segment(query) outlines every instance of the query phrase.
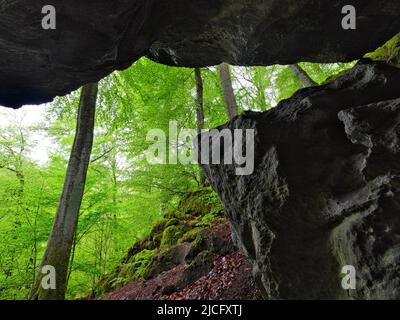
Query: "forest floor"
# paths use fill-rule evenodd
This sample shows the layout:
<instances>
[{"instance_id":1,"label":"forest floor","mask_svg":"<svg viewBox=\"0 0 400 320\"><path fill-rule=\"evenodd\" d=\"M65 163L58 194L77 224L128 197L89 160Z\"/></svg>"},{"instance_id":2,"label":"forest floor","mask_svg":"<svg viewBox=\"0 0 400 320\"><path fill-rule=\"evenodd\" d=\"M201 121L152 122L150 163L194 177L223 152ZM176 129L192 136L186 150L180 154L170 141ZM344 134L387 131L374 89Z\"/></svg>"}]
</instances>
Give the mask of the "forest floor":
<instances>
[{"instance_id":1,"label":"forest floor","mask_svg":"<svg viewBox=\"0 0 400 320\"><path fill-rule=\"evenodd\" d=\"M213 264L211 269L207 274L188 284L183 288L175 292L169 293L169 288L173 288L181 281L188 266L184 263L178 265L169 270L163 272L150 280L140 279L136 280L105 296L103 299L108 300L237 300L241 299L250 300L259 299L260 295L252 276L252 268L246 257L235 249L226 254L217 254L213 256ZM218 236L230 241L231 233L230 226L228 221L223 221L210 230L209 236Z\"/></svg>"},{"instance_id":2,"label":"forest floor","mask_svg":"<svg viewBox=\"0 0 400 320\"><path fill-rule=\"evenodd\" d=\"M144 239L135 243L113 271L104 275L99 282L96 289L87 299L124 300L181 300L185 299L196 300L252 300L261 298L252 276L252 268L246 257L238 251L232 240L232 233L230 224L224 216L220 200L211 189L206 188L198 191L189 193L182 197L178 205L165 213L164 217L158 224L154 226L150 234Z\"/></svg>"}]
</instances>

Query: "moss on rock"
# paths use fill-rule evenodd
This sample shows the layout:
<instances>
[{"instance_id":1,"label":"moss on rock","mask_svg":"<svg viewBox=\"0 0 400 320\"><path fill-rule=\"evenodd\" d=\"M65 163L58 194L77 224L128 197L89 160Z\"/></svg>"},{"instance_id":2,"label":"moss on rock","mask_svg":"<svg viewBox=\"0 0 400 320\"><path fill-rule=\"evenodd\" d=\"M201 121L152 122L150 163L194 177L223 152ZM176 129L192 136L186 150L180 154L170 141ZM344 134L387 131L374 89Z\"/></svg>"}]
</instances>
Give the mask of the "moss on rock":
<instances>
[{"instance_id":1,"label":"moss on rock","mask_svg":"<svg viewBox=\"0 0 400 320\"><path fill-rule=\"evenodd\" d=\"M205 250L198 254L189 265L185 270L182 276L175 287L176 290L181 290L191 283L195 281L208 274L212 270L214 257L209 251Z\"/></svg>"},{"instance_id":2,"label":"moss on rock","mask_svg":"<svg viewBox=\"0 0 400 320\"><path fill-rule=\"evenodd\" d=\"M206 188L193 192L187 193L181 200L179 204L175 209L171 210L166 214L166 218L170 218L177 217L181 218L186 215L195 216L200 216L204 215L208 213L212 213L217 215L222 214L223 210L221 202L216 193L210 188Z\"/></svg>"},{"instance_id":3,"label":"moss on rock","mask_svg":"<svg viewBox=\"0 0 400 320\"><path fill-rule=\"evenodd\" d=\"M103 276L99 282L95 295L100 296L112 291L134 280L142 278L146 280L152 278L181 264L189 264L183 278L181 285L193 280L200 274L204 273L212 263L211 254L212 250L206 240L207 233L210 228L221 220L222 206L218 197L210 188L189 193L182 198L176 208L167 212L164 218L153 227L150 233L144 240L138 241L132 246L117 268L112 272ZM202 268L202 263L206 265Z\"/></svg>"},{"instance_id":4,"label":"moss on rock","mask_svg":"<svg viewBox=\"0 0 400 320\"><path fill-rule=\"evenodd\" d=\"M178 241L178 243L186 243L184 242L190 243L194 242L198 237L200 237L204 236L205 232L206 231L202 228L197 227L195 228L194 228L185 233Z\"/></svg>"},{"instance_id":5,"label":"moss on rock","mask_svg":"<svg viewBox=\"0 0 400 320\"><path fill-rule=\"evenodd\" d=\"M177 244L178 240L185 234L186 230L185 226L183 225L173 225L166 228L163 233L160 245L160 249L164 249L172 246L176 244Z\"/></svg>"},{"instance_id":6,"label":"moss on rock","mask_svg":"<svg viewBox=\"0 0 400 320\"><path fill-rule=\"evenodd\" d=\"M184 263L185 258L190 247L186 244L177 245L163 250L153 257L150 262L146 269L143 273L143 279L150 279L163 272L171 269L177 265Z\"/></svg>"}]
</instances>

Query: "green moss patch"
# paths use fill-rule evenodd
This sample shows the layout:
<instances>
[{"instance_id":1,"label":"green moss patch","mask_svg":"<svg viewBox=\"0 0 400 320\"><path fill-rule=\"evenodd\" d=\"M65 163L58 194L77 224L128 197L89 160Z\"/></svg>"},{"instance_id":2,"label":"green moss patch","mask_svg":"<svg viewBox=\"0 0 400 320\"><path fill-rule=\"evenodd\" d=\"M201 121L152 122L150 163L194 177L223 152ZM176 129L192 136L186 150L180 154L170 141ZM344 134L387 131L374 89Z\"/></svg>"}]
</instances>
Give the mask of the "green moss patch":
<instances>
[{"instance_id":1,"label":"green moss patch","mask_svg":"<svg viewBox=\"0 0 400 320\"><path fill-rule=\"evenodd\" d=\"M162 235L160 246L160 249L164 249L172 246L176 244L177 244L178 240L185 234L186 230L185 226L183 225L174 225L167 227L164 231Z\"/></svg>"},{"instance_id":2,"label":"green moss patch","mask_svg":"<svg viewBox=\"0 0 400 320\"><path fill-rule=\"evenodd\" d=\"M136 242L122 260L120 265L112 272L103 276L98 285L96 292L97 297L112 291L136 279L151 279L166 271L170 270L178 265L188 264L181 282L181 286L197 279L212 267L212 254L207 245L206 236L209 228L221 221L222 206L217 194L208 188L189 193L182 197L177 207L169 210L163 219L155 225L149 235L143 240Z\"/></svg>"},{"instance_id":3,"label":"green moss patch","mask_svg":"<svg viewBox=\"0 0 400 320\"><path fill-rule=\"evenodd\" d=\"M205 250L198 254L195 258L190 264L184 272L181 278L178 282L176 286L176 290L180 290L184 288L189 284L195 281L208 274L212 270L214 257L210 252Z\"/></svg>"}]
</instances>

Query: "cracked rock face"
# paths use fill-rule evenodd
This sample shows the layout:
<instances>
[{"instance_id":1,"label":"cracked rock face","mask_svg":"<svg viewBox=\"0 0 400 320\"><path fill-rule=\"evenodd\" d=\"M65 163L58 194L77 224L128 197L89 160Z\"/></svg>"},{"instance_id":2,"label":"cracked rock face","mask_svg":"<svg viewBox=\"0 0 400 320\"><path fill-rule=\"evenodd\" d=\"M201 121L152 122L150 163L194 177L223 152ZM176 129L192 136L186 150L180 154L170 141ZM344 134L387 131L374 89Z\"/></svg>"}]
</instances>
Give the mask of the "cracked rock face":
<instances>
[{"instance_id":1,"label":"cracked rock face","mask_svg":"<svg viewBox=\"0 0 400 320\"><path fill-rule=\"evenodd\" d=\"M204 165L207 175L223 201L226 213L232 223L236 242L253 262L255 276L266 297L274 299L400 299L400 100L399 95L400 69L383 64L363 60L348 73L327 85L299 90L291 99L282 102L275 108L263 113L247 112L220 129L255 129L255 173L248 176L237 176L233 165ZM341 274L343 266L354 266L356 273L356 290L343 290L342 279L347 274Z\"/></svg>"},{"instance_id":2,"label":"cracked rock face","mask_svg":"<svg viewBox=\"0 0 400 320\"><path fill-rule=\"evenodd\" d=\"M140 57L147 56L154 60L165 64L190 67L214 65L223 62L241 65L257 65L288 64L300 61L333 62L354 60L375 49L400 31L400 2L396 0L355 0L351 2L357 10L357 30L345 30L341 27L342 9L349 2L342 0L220 0L216 1L196 0L84 0L52 0L51 4L56 8L56 30L42 30L42 7L50 3L44 0L0 0L0 105L18 107L24 104L37 104L49 101L58 95L64 95L86 83L98 80L117 69L124 69Z\"/></svg>"}]
</instances>

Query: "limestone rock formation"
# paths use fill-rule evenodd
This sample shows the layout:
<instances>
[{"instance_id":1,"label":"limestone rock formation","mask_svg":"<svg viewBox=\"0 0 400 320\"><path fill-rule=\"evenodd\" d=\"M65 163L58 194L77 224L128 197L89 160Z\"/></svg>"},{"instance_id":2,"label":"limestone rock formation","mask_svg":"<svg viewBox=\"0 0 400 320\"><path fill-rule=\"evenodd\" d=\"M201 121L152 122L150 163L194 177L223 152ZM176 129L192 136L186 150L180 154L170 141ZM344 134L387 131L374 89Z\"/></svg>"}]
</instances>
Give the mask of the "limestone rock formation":
<instances>
[{"instance_id":1,"label":"limestone rock formation","mask_svg":"<svg viewBox=\"0 0 400 320\"><path fill-rule=\"evenodd\" d=\"M0 105L18 107L24 104L37 104L49 101L58 95L64 95L86 83L96 81L117 69L124 69L140 57L145 56L165 64L181 66L199 66L214 65L223 62L242 65L254 65L289 64L300 61L330 62L349 61L360 58L367 52L375 49L400 31L400 2L396 0L353 0L352 4L357 8L357 30L345 30L341 27L342 9L349 2L342 0L335 1L325 0L220 0L216 1L194 0L113 0L52 0L51 4L56 8L56 30L46 30L42 29L42 7L49 4L46 0L1 0L0 8Z\"/></svg>"},{"instance_id":2,"label":"limestone rock formation","mask_svg":"<svg viewBox=\"0 0 400 320\"><path fill-rule=\"evenodd\" d=\"M335 299L339 298L372 299L400 299L400 291L400 69L385 64L362 60L349 72L329 84L300 90L290 99L282 102L275 108L264 113L246 112L220 129L255 129L255 173L248 176L236 176L234 165L204 165L206 174L223 200L225 212L232 223L235 241L252 261L256 278L267 298L286 299ZM342 268L347 265L354 266L356 271L356 290L343 290L342 285Z\"/></svg>"}]
</instances>

